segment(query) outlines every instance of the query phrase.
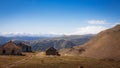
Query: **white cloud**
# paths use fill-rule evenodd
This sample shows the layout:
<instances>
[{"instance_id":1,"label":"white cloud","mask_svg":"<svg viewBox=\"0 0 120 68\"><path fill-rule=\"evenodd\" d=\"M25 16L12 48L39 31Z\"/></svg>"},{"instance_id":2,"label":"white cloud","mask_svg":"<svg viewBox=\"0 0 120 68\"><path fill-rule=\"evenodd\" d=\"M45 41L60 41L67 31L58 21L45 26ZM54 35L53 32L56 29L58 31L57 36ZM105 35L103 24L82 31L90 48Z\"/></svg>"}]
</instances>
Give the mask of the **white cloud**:
<instances>
[{"instance_id":1,"label":"white cloud","mask_svg":"<svg viewBox=\"0 0 120 68\"><path fill-rule=\"evenodd\" d=\"M88 21L89 24L100 25L107 24L105 20L92 20Z\"/></svg>"},{"instance_id":2,"label":"white cloud","mask_svg":"<svg viewBox=\"0 0 120 68\"><path fill-rule=\"evenodd\" d=\"M25 35L23 36L28 36L28 33L20 32L1 32L0 35L3 36L20 36Z\"/></svg>"},{"instance_id":3,"label":"white cloud","mask_svg":"<svg viewBox=\"0 0 120 68\"><path fill-rule=\"evenodd\" d=\"M96 34L103 30L108 29L106 27L102 26L85 26L87 27L83 27L77 28L77 31L73 32L72 35L77 35L90 34Z\"/></svg>"},{"instance_id":4,"label":"white cloud","mask_svg":"<svg viewBox=\"0 0 120 68\"><path fill-rule=\"evenodd\" d=\"M20 32L0 32L0 36L10 37L17 36L40 36L53 37L57 37L63 35L65 34L63 33L57 33L53 32L47 33L32 33L28 32L30 33Z\"/></svg>"},{"instance_id":5,"label":"white cloud","mask_svg":"<svg viewBox=\"0 0 120 68\"><path fill-rule=\"evenodd\" d=\"M51 32L47 33L41 33L35 34L29 33L15 32L10 32L0 33L0 35L5 36L40 36L47 35L45 36L52 35L78 35L91 34L96 34L103 30L108 29L106 27L102 26L84 26L86 27L82 27L75 29L77 30L69 33L66 33L68 32L62 33Z\"/></svg>"}]
</instances>

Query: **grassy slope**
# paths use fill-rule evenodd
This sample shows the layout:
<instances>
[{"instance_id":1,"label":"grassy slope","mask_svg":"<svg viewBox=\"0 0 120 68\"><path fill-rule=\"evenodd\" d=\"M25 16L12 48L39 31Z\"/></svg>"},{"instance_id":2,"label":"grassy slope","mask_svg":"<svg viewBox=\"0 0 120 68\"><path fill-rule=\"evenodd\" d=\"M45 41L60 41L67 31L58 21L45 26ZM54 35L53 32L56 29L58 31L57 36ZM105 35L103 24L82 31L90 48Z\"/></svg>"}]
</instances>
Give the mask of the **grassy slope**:
<instances>
[{"instance_id":1,"label":"grassy slope","mask_svg":"<svg viewBox=\"0 0 120 68\"><path fill-rule=\"evenodd\" d=\"M81 65L85 68L113 68L111 67L116 68L120 68L120 61L105 60L100 60L89 58L74 56L75 57L71 56L67 56L55 57L56 56L42 57L35 56L27 62L23 64L20 64L16 66L12 67L13 68L77 68Z\"/></svg>"},{"instance_id":2,"label":"grassy slope","mask_svg":"<svg viewBox=\"0 0 120 68\"><path fill-rule=\"evenodd\" d=\"M0 66L6 64L11 63L22 59L26 56L0 56Z\"/></svg>"},{"instance_id":3,"label":"grassy slope","mask_svg":"<svg viewBox=\"0 0 120 68\"><path fill-rule=\"evenodd\" d=\"M34 53L22 53L26 55L27 56L20 56L8 55L0 55L0 68L2 67L3 68L7 66L15 64L15 63L27 58L32 55L34 55Z\"/></svg>"},{"instance_id":4,"label":"grassy slope","mask_svg":"<svg viewBox=\"0 0 120 68\"><path fill-rule=\"evenodd\" d=\"M44 56L40 56L40 55L38 56L34 55L33 57L24 63L19 63L15 66L10 67L13 68L77 68L81 65L85 68L120 68L120 61L106 60L100 60L89 58L74 56L62 56L58 57L54 56L46 56L48 57ZM0 56L0 65L6 64L18 61L28 56Z\"/></svg>"}]
</instances>

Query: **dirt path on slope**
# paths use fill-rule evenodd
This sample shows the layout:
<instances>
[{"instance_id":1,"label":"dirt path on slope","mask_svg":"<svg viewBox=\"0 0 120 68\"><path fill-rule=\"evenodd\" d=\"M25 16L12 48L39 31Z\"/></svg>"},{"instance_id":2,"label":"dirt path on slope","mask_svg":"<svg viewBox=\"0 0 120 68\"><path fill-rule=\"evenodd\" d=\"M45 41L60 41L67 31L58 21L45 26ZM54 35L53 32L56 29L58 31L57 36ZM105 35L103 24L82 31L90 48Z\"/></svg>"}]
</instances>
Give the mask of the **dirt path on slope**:
<instances>
[{"instance_id":1,"label":"dirt path on slope","mask_svg":"<svg viewBox=\"0 0 120 68\"><path fill-rule=\"evenodd\" d=\"M44 52L40 52L36 54L36 57L39 58L44 58L46 56Z\"/></svg>"},{"instance_id":2,"label":"dirt path on slope","mask_svg":"<svg viewBox=\"0 0 120 68\"><path fill-rule=\"evenodd\" d=\"M15 62L9 63L1 66L0 68L8 68L19 65L20 64L24 63L30 60L30 58L31 60L33 56L36 56L32 54L31 54L26 57L22 59Z\"/></svg>"}]
</instances>

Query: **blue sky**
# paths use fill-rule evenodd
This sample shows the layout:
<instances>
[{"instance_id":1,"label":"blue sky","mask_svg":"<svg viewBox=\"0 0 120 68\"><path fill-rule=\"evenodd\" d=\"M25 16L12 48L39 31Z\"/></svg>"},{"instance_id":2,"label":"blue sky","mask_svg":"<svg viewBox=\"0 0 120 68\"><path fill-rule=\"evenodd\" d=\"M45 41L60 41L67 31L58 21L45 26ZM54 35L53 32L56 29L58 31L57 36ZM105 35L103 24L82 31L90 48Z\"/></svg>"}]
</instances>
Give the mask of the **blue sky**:
<instances>
[{"instance_id":1,"label":"blue sky","mask_svg":"<svg viewBox=\"0 0 120 68\"><path fill-rule=\"evenodd\" d=\"M100 31L111 27L118 23L120 23L120 0L0 0L0 33L6 34L7 33L26 33L39 34L43 33L44 34L87 34L91 33L92 34L98 33Z\"/></svg>"}]
</instances>

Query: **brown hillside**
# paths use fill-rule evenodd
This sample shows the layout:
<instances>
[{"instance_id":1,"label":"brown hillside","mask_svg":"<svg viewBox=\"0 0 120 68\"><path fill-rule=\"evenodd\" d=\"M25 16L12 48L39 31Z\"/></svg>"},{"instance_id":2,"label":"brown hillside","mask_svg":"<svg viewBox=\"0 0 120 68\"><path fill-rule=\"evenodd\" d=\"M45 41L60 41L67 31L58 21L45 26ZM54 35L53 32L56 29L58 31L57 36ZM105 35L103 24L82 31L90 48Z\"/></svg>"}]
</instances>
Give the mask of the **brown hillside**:
<instances>
[{"instance_id":1,"label":"brown hillside","mask_svg":"<svg viewBox=\"0 0 120 68\"><path fill-rule=\"evenodd\" d=\"M82 54L82 56L84 56L96 58L103 58L116 59L120 59L120 25L118 25L110 29L108 29L106 30L101 32L93 38L87 43L82 46L86 49L85 50Z\"/></svg>"},{"instance_id":2,"label":"brown hillside","mask_svg":"<svg viewBox=\"0 0 120 68\"><path fill-rule=\"evenodd\" d=\"M62 53L65 53L69 55L71 54L72 56L72 54L76 55L74 54L87 57L89 57L102 59L106 58L113 59L120 59L120 25L118 25L114 27L103 31L98 34L89 41L83 45L77 46L73 48L66 50L62 50ZM79 51L79 55L78 53Z\"/></svg>"}]
</instances>

